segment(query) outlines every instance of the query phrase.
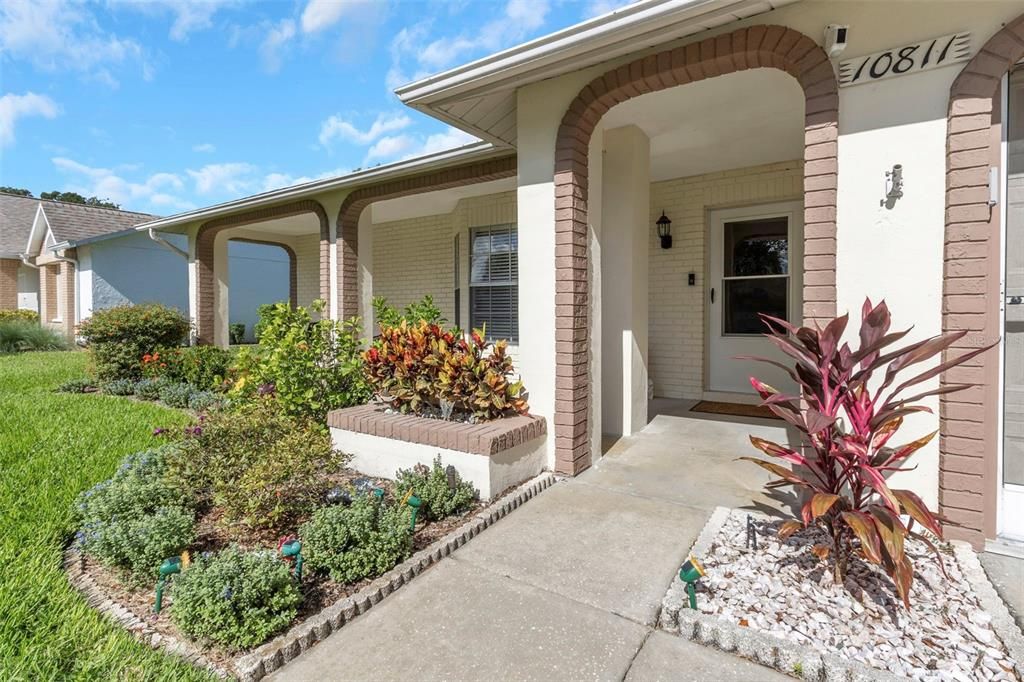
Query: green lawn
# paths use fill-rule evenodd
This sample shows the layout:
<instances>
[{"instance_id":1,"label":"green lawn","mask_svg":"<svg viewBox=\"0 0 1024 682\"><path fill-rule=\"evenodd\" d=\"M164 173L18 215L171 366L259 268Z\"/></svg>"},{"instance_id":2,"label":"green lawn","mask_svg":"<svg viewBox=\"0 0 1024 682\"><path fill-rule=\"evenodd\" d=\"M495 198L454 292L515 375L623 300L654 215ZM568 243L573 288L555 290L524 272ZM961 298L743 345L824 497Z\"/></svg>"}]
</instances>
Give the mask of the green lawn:
<instances>
[{"instance_id":1,"label":"green lawn","mask_svg":"<svg viewBox=\"0 0 1024 682\"><path fill-rule=\"evenodd\" d=\"M86 354L75 351L0 356L0 680L111 679L184 680L209 678L198 670L148 648L92 610L68 584L60 568L62 549L73 531L71 506L78 492L111 475L122 456L154 445L153 428L185 423L184 414L163 407L106 396L58 394L52 390L62 382L85 375Z\"/></svg>"}]
</instances>

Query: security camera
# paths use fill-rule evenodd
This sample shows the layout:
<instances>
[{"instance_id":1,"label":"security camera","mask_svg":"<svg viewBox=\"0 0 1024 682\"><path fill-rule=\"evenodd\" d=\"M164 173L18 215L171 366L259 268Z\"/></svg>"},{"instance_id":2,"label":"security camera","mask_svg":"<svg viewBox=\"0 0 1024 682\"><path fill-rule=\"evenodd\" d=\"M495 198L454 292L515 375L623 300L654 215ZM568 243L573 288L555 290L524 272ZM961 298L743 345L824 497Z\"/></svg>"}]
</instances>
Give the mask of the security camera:
<instances>
[{"instance_id":1,"label":"security camera","mask_svg":"<svg viewBox=\"0 0 1024 682\"><path fill-rule=\"evenodd\" d=\"M837 57L844 51L847 45L847 40L849 27L846 25L830 24L825 27L825 41L824 48L830 59Z\"/></svg>"}]
</instances>

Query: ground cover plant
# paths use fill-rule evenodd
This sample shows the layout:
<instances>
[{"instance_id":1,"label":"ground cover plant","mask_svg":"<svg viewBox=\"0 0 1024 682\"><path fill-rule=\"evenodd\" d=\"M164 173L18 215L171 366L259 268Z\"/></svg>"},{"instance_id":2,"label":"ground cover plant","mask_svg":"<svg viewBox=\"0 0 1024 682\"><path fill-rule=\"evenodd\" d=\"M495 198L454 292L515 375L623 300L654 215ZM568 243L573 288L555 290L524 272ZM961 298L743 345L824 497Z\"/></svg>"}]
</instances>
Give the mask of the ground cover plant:
<instances>
[{"instance_id":1,"label":"ground cover plant","mask_svg":"<svg viewBox=\"0 0 1024 682\"><path fill-rule=\"evenodd\" d=\"M395 484L396 494L403 498L407 495L416 495L421 501L421 512L424 520L436 521L466 510L477 498L477 493L470 483L463 480L453 466L444 466L439 454L431 467L421 464L409 469L397 471Z\"/></svg>"},{"instance_id":2,"label":"ground cover plant","mask_svg":"<svg viewBox=\"0 0 1024 682\"><path fill-rule=\"evenodd\" d=\"M75 530L73 503L80 492L113 474L124 455L159 445L151 433L156 426L185 425L187 416L156 405L114 399L100 395L72 395L55 392L57 385L84 374L88 357L79 351L20 354L0 357L0 471L0 566L0 680L141 679L208 680L208 674L147 647L100 615L70 586L60 567L62 549Z\"/></svg>"},{"instance_id":3,"label":"ground cover plant","mask_svg":"<svg viewBox=\"0 0 1024 682\"><path fill-rule=\"evenodd\" d=\"M206 344L183 347L158 348L141 356L142 376L152 379L164 379L177 383L191 385L203 390L210 390L221 387L228 376L230 368L234 361L235 352Z\"/></svg>"},{"instance_id":4,"label":"ground cover plant","mask_svg":"<svg viewBox=\"0 0 1024 682\"><path fill-rule=\"evenodd\" d=\"M414 324L403 318L396 327L382 327L380 336L364 354L366 374L379 400L404 413L433 413L445 419L458 415L469 416L476 421L493 420L509 414L528 414L527 393L521 380L513 380L514 366L507 352L507 341L488 343L483 330L474 330L468 337L422 319Z\"/></svg>"},{"instance_id":5,"label":"ground cover plant","mask_svg":"<svg viewBox=\"0 0 1024 682\"><path fill-rule=\"evenodd\" d=\"M93 369L98 380L107 381L118 379L138 379L142 377L142 357L159 349L178 346L186 341L190 328L189 320L177 309L158 304L144 304L119 306L97 311L79 325L79 335L87 342L93 363Z\"/></svg>"},{"instance_id":6,"label":"ground cover plant","mask_svg":"<svg viewBox=\"0 0 1024 682\"><path fill-rule=\"evenodd\" d=\"M932 359L951 348L966 332L950 332L893 349L910 331L890 332L891 315L884 301L875 306L867 299L862 308L857 349L841 341L848 323L848 315L834 319L823 328L797 328L783 320L762 315L769 330L765 336L796 363L793 368L764 358L752 358L783 368L800 388L801 396L786 395L752 377L751 383L771 411L802 432L804 447L799 451L752 436L752 445L771 457L789 463L790 467L754 458L746 458L780 477L767 487L794 486L805 498L800 520L785 522L780 531L783 537L811 524L823 527L832 542L812 548L818 558L831 559L835 583L842 584L852 556L858 556L882 567L891 578L901 599L908 608L915 571L903 547L908 537L922 541L941 558L933 541L943 539L942 520L911 490L889 488L888 475L907 469L908 459L934 437L935 432L895 447L889 444L899 431L905 416L932 410L919 402L926 397L952 393L971 387L966 384L949 384L922 390L919 385L989 349L982 347L941 361L908 378L898 378L906 369ZM914 386L916 394L905 395Z\"/></svg>"}]
</instances>

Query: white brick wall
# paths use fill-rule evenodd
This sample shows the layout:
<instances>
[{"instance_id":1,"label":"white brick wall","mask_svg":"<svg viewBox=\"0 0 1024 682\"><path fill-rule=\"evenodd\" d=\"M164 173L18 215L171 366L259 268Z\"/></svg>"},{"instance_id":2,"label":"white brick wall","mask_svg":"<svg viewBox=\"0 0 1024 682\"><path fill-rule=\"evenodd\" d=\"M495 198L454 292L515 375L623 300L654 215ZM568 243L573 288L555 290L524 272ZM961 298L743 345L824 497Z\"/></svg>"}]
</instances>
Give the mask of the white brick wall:
<instances>
[{"instance_id":1,"label":"white brick wall","mask_svg":"<svg viewBox=\"0 0 1024 682\"><path fill-rule=\"evenodd\" d=\"M649 249L649 348L648 368L657 397L700 399L704 385L704 364L706 252L707 212L711 209L802 198L802 161L795 160L652 183ZM662 250L653 225L663 210L672 221L673 247L667 250ZM687 286L687 274L696 273L696 286Z\"/></svg>"},{"instance_id":2,"label":"white brick wall","mask_svg":"<svg viewBox=\"0 0 1024 682\"><path fill-rule=\"evenodd\" d=\"M475 227L516 222L516 192L503 193L461 199L451 213L375 224L373 228L373 278L374 296L385 296L392 305L400 308L430 293L444 316L453 325L456 318L454 307L454 235L460 234L462 292L462 326L468 327L469 230Z\"/></svg>"},{"instance_id":3,"label":"white brick wall","mask_svg":"<svg viewBox=\"0 0 1024 682\"><path fill-rule=\"evenodd\" d=\"M313 301L320 297L319 284L319 255L320 241L319 234L306 234L285 240L296 253L296 283L297 303L302 306L307 306Z\"/></svg>"}]
</instances>

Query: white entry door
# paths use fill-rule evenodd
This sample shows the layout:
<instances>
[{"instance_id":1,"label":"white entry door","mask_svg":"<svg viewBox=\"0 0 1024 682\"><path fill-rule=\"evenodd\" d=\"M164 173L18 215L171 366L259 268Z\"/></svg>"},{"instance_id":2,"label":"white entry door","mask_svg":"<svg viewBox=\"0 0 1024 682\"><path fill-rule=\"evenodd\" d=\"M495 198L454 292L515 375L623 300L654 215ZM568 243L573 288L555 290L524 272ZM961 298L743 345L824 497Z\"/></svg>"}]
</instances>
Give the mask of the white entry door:
<instances>
[{"instance_id":1,"label":"white entry door","mask_svg":"<svg viewBox=\"0 0 1024 682\"><path fill-rule=\"evenodd\" d=\"M749 207L713 211L710 215L709 275L707 292L709 309L707 341L708 375L706 398L717 398L722 393L754 395L748 377L753 376L786 392L795 391L792 380L781 370L767 364L733 359L739 355L765 356L788 364L785 356L763 337L765 327L759 316L760 312L799 324L802 314L802 267L803 245L802 202L796 201Z\"/></svg>"},{"instance_id":2,"label":"white entry door","mask_svg":"<svg viewBox=\"0 0 1024 682\"><path fill-rule=\"evenodd\" d=\"M1010 75L1007 100L1008 109L1006 139L1005 268L1003 286L1005 298L1002 305L1004 330L1003 339L1003 412L1000 477L1002 482L998 520L999 535L1024 542L1024 69L1017 69Z\"/></svg>"}]
</instances>

